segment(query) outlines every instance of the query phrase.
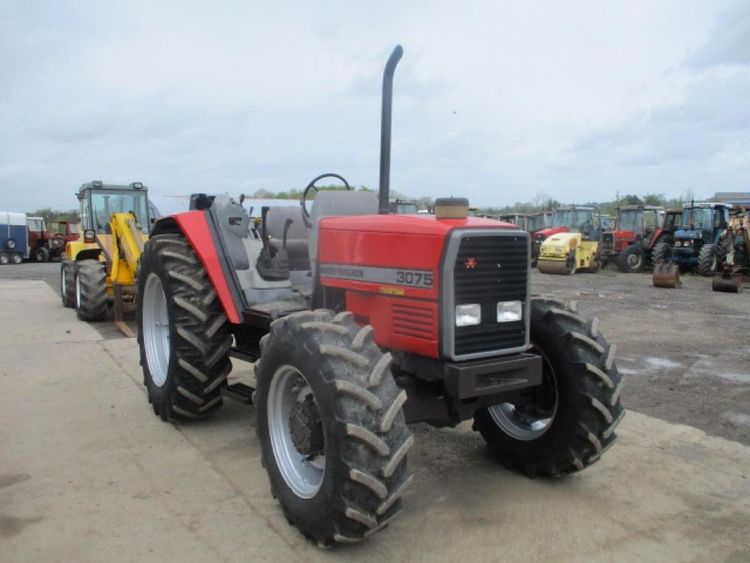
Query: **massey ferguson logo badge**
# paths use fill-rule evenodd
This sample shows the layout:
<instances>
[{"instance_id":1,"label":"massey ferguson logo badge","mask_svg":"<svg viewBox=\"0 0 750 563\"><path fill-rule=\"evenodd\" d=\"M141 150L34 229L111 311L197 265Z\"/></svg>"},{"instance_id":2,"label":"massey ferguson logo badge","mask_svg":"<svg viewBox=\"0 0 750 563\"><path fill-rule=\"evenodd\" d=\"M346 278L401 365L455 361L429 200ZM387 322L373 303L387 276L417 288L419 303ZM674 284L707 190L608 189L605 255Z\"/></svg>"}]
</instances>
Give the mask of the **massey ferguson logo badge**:
<instances>
[{"instance_id":1,"label":"massey ferguson logo badge","mask_svg":"<svg viewBox=\"0 0 750 563\"><path fill-rule=\"evenodd\" d=\"M478 262L476 258L467 258L464 263L466 269L473 269L477 266Z\"/></svg>"}]
</instances>

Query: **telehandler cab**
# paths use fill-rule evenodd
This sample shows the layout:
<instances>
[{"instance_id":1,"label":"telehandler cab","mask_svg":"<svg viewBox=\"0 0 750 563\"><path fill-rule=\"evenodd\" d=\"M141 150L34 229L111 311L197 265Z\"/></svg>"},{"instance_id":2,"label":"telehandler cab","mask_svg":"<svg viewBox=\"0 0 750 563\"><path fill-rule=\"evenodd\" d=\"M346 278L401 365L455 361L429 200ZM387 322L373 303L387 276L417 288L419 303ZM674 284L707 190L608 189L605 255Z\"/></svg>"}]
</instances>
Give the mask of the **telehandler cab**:
<instances>
[{"instance_id":1,"label":"telehandler cab","mask_svg":"<svg viewBox=\"0 0 750 563\"><path fill-rule=\"evenodd\" d=\"M82 185L77 195L80 202L82 236L66 244L61 267L61 297L64 306L75 308L79 319L90 322L103 320L109 306L114 304L116 324L128 336L135 336L122 319L123 301L133 301L135 294L137 269L150 226L150 214L147 196L147 189L141 182L134 182L128 185L109 185L97 180Z\"/></svg>"},{"instance_id":2,"label":"telehandler cab","mask_svg":"<svg viewBox=\"0 0 750 563\"><path fill-rule=\"evenodd\" d=\"M395 48L384 70L379 194L359 191L319 191L309 210L307 202L318 180L331 176L349 188L342 176L326 173L307 184L299 208L267 207L257 229L240 202L223 195L193 197L192 211L158 219L143 254L138 281L138 337L145 384L154 413L164 421L200 419L220 407L232 358L253 362L256 384L250 392L257 412L256 432L271 487L289 522L319 545L356 542L380 530L400 512L404 493L414 479L407 466L407 455L415 440L406 424L421 420L437 426L452 426L469 418L502 463L533 475L560 475L577 471L597 461L615 440L615 428L625 414L621 402L622 381L614 364L615 348L602 337L597 319L586 320L570 305L529 295L529 234L515 226L487 219L468 217L468 201L455 197L436 201L435 216L389 214L389 197L392 79L403 49Z\"/></svg>"}]
</instances>

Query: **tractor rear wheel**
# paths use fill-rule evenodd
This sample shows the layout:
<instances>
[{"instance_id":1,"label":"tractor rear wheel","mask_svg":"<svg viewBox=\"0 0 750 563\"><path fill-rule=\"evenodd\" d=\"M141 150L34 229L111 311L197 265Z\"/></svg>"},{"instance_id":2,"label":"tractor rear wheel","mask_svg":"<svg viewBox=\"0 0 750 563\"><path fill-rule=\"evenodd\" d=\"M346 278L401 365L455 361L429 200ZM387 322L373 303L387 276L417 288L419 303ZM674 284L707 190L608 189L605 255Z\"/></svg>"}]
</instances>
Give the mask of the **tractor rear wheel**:
<instances>
[{"instance_id":1,"label":"tractor rear wheel","mask_svg":"<svg viewBox=\"0 0 750 563\"><path fill-rule=\"evenodd\" d=\"M643 251L639 246L631 245L618 254L616 261L617 266L620 271L626 273L636 273L643 270L645 263L645 259Z\"/></svg>"},{"instance_id":2,"label":"tractor rear wheel","mask_svg":"<svg viewBox=\"0 0 750 563\"><path fill-rule=\"evenodd\" d=\"M233 341L226 316L206 271L194 251L181 235L165 234L151 237L142 254L138 278L137 309L138 339L144 381L154 413L164 421L175 420L198 419L210 414L222 405L221 390L231 369L229 350Z\"/></svg>"},{"instance_id":3,"label":"tractor rear wheel","mask_svg":"<svg viewBox=\"0 0 750 563\"><path fill-rule=\"evenodd\" d=\"M82 260L77 263L74 281L75 303L78 318L83 321L94 322L103 320L106 314L108 302L106 279L107 275L105 263L95 260Z\"/></svg>"},{"instance_id":4,"label":"tractor rear wheel","mask_svg":"<svg viewBox=\"0 0 750 563\"><path fill-rule=\"evenodd\" d=\"M68 259L64 258L61 264L61 273L60 277L61 283L61 295L62 303L64 307L74 308L76 305L76 289L75 284L76 266L76 262Z\"/></svg>"},{"instance_id":5,"label":"tractor rear wheel","mask_svg":"<svg viewBox=\"0 0 750 563\"><path fill-rule=\"evenodd\" d=\"M698 271L701 276L710 276L718 270L718 258L716 250L713 244L704 244L699 251L698 262Z\"/></svg>"},{"instance_id":6,"label":"tractor rear wheel","mask_svg":"<svg viewBox=\"0 0 750 563\"><path fill-rule=\"evenodd\" d=\"M587 321L568 306L554 300L536 299L531 303L531 335L532 351L543 357L543 381L524 401L508 402L481 409L475 414L475 426L503 465L520 469L529 476L542 475L554 476L576 472L597 461L616 439L614 431L625 414L620 399L623 383L614 364L615 346L607 343L598 331L598 320Z\"/></svg>"},{"instance_id":7,"label":"tractor rear wheel","mask_svg":"<svg viewBox=\"0 0 750 563\"><path fill-rule=\"evenodd\" d=\"M391 354L382 352L372 339L372 327L358 327L351 312L335 315L326 309L296 313L275 321L269 334L261 339L261 360L256 364L257 386L255 401L257 409L257 433L262 449L262 459L270 480L272 494L279 500L287 519L307 537L321 545L357 542L385 527L401 510L401 497L413 479L407 470L406 455L414 440L401 411L407 394L395 384L390 368Z\"/></svg>"}]
</instances>

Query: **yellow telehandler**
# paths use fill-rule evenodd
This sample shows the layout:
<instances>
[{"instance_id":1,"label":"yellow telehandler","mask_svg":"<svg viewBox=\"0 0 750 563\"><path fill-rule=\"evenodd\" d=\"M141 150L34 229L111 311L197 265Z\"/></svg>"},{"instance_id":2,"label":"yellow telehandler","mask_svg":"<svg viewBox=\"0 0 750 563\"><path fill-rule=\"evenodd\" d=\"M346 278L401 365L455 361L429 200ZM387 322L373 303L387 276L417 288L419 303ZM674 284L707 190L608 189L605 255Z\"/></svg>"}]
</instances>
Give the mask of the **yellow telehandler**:
<instances>
[{"instance_id":1,"label":"yellow telehandler","mask_svg":"<svg viewBox=\"0 0 750 563\"><path fill-rule=\"evenodd\" d=\"M100 181L93 181L82 185L77 194L80 204L81 214L80 239L66 243L61 268L61 298L64 306L75 308L79 319L90 322L103 321L108 307L113 306L116 325L128 336L134 336L130 329L123 321L123 302L134 300L138 265L150 229L151 219L146 187L141 182L134 182L128 185L114 185L104 184Z\"/></svg>"}]
</instances>

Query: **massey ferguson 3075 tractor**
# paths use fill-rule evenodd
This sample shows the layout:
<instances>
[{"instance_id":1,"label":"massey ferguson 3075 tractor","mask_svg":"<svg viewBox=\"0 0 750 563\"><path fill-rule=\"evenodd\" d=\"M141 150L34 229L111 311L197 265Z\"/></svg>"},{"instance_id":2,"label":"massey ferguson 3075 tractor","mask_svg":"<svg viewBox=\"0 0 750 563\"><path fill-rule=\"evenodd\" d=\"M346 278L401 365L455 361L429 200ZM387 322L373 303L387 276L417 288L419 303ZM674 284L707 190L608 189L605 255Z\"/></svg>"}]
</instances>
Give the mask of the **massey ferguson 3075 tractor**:
<instances>
[{"instance_id":1,"label":"massey ferguson 3075 tractor","mask_svg":"<svg viewBox=\"0 0 750 563\"><path fill-rule=\"evenodd\" d=\"M501 462L531 475L562 475L580 470L598 460L615 440L615 429L625 413L620 401L622 382L614 363L615 348L602 337L597 319L586 320L571 306L529 295L529 234L512 225L469 216L467 199L438 200L434 216L388 214L392 78L403 50L395 48L384 71L379 193L320 190L308 210L307 204L318 180L331 176L349 186L339 175L326 174L312 180L303 193L300 208L266 207L257 226L239 202L222 195L193 197L191 211L157 220L140 262L137 297L140 356L150 404L163 421L200 419L220 408L226 388L232 358L254 362L255 389L247 389L257 410L257 436L272 489L290 523L319 545L356 542L385 527L400 511L404 493L414 479L407 466L407 454L415 441L407 423L422 421L438 426L452 426L470 418Z\"/></svg>"}]
</instances>

